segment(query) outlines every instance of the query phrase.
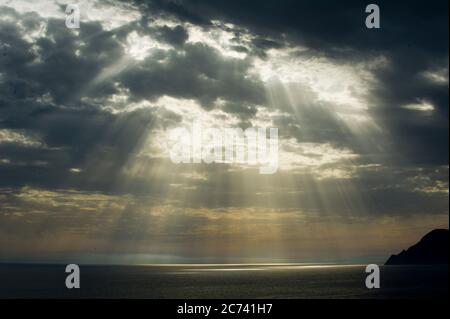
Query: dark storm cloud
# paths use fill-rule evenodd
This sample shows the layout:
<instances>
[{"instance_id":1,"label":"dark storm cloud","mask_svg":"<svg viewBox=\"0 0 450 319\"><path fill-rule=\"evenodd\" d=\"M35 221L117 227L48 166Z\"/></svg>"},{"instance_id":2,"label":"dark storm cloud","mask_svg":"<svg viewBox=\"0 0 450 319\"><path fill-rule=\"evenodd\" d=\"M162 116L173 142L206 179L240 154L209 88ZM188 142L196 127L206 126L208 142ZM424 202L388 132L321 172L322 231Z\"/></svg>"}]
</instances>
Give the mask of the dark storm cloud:
<instances>
[{"instance_id":1,"label":"dark storm cloud","mask_svg":"<svg viewBox=\"0 0 450 319\"><path fill-rule=\"evenodd\" d=\"M2 178L0 182L2 186L27 184L34 185L43 185L50 187L75 186L81 187L80 177L86 178L85 187L92 186L102 189L107 188L119 173L121 168L149 130L157 126L154 122L157 117L152 110L143 109L114 115L109 112L86 108L60 109L52 107L38 109L22 118L20 123L9 126L18 129L39 133L44 143L44 147L26 147L9 143L0 144L0 150L3 157L9 159L10 163L0 167ZM82 169L81 176L74 176L68 169L76 167ZM100 173L100 179L91 181L96 185L90 185L89 176ZM33 164L37 161L45 164L40 166ZM4 126L8 127L9 122L5 122ZM159 118L158 122L165 121Z\"/></svg>"},{"instance_id":2,"label":"dark storm cloud","mask_svg":"<svg viewBox=\"0 0 450 319\"><path fill-rule=\"evenodd\" d=\"M11 255L37 256L39 262L54 250L66 256L74 252L116 252L171 253L190 256L237 256L245 250L247 256L301 256L303 252L344 254L347 246L361 246L366 254L375 241L378 250L395 251L385 245L388 239L399 246L429 228L448 227L448 1L374 1L381 7L381 30L365 29L365 6L370 1L226 0L133 0L140 14L114 10L118 7L132 9L120 1L93 1L81 9L94 8L99 15L83 12L80 30L74 31L64 27L65 6L46 0L16 10L0 5L0 259L12 262ZM259 175L257 167L220 164L174 165L160 149L166 129L179 125L198 112L197 103L205 114L220 123L231 120L244 129L266 121L279 128L281 159L290 162L273 175ZM333 76L359 79L360 67L375 78L366 85L367 95L359 99L359 88L346 87L355 100L367 102L361 109L338 96L334 102L327 83L297 83L295 74L323 80ZM293 63L291 84L288 63L285 74L266 79L258 62ZM319 74L294 66L294 62L318 62ZM435 110L420 110L404 106L428 102ZM179 104L194 105L192 115L174 108ZM329 91L324 99L312 84ZM271 61L271 52L282 53L281 59ZM366 118L367 122L353 121L351 116ZM119 13L119 26L110 26ZM372 65L381 60L387 63L382 67ZM15 6L18 2L10 1L5 4ZM33 7L37 12L23 13Z\"/></svg>"},{"instance_id":3,"label":"dark storm cloud","mask_svg":"<svg viewBox=\"0 0 450 319\"><path fill-rule=\"evenodd\" d=\"M15 22L1 22L0 37L5 48L5 53L1 58L2 71L6 79L2 85L3 99L10 99L14 103L18 100L37 98L47 93L50 94L55 103L59 105L64 105L78 102L85 87L99 72L113 60L118 58L122 53L122 49L118 42L111 38L110 34L102 32L102 28L98 23L84 24L80 31L80 37L77 37L66 29L63 20L56 20L50 19L47 24L47 36L38 38L34 44L24 40ZM35 14L29 14L19 20L25 23L30 19L34 20L38 19ZM113 93L114 89L110 86L101 88L104 92Z\"/></svg>"},{"instance_id":4,"label":"dark storm cloud","mask_svg":"<svg viewBox=\"0 0 450 319\"><path fill-rule=\"evenodd\" d=\"M179 25L173 28L170 28L166 26L159 28L159 34L161 39L170 44L177 46L183 45L186 41L188 39L188 35L187 31L181 26Z\"/></svg>"},{"instance_id":5,"label":"dark storm cloud","mask_svg":"<svg viewBox=\"0 0 450 319\"><path fill-rule=\"evenodd\" d=\"M309 49L301 55L320 55L328 57L345 64L369 60L377 53L388 58L390 62L389 67L377 72L378 87L373 88L373 116L385 131L392 133L392 142L398 151L397 160L412 162L416 160L419 164L448 163L448 83L434 83L421 75L426 71L448 69L448 1L442 0L426 2L420 1L376 1L381 10L381 30L368 30L365 26L365 3L358 1L236 1L220 0L216 1L198 0L189 1L155 0L144 1L138 0L138 4L145 8L165 14L172 15L184 21L210 28L214 20L229 22L248 29L254 35L258 36L252 43L261 50L288 45L301 45ZM415 111L401 109L402 105L417 102L418 98L429 101L434 105L436 111L426 116Z\"/></svg>"},{"instance_id":6,"label":"dark storm cloud","mask_svg":"<svg viewBox=\"0 0 450 319\"><path fill-rule=\"evenodd\" d=\"M351 132L326 110L333 106L318 102L306 88L296 96L294 111L289 109L289 104L282 95L277 97L283 110L294 115L290 117L280 116L273 121L289 136L294 136L304 142L329 142L352 149L358 154L368 154L359 160L369 164L373 161L385 164L383 178L378 170L374 175L364 174L352 182L360 185L359 189L364 189L374 212L386 212L393 209L399 211L447 211L448 194L433 193L414 195L409 191L416 185L410 181L418 174L413 167L425 167L425 175L448 186L448 173L437 168L433 175L435 165L448 166L448 1L376 1L381 9L381 30L368 30L365 26L365 4L360 1L216 1L170 1L158 0L154 1L136 1L141 5L209 29L214 21L230 22L241 28L247 28L255 38L252 43L256 49L264 51L268 49L299 45L308 49L298 54L305 56L324 56L342 64L369 61L376 55L387 57L389 66L375 71L376 84L370 88L370 114L383 133L371 132L377 148L361 145ZM432 112L404 109L405 105L421 102L430 102L434 108ZM443 72L446 82L435 82L423 75L428 71ZM399 180L401 185L397 190L387 189L386 185L399 185ZM332 195L332 186L325 193ZM414 203L405 208L405 202ZM437 205L431 208L431 201ZM387 176L396 177L388 180Z\"/></svg>"},{"instance_id":7,"label":"dark storm cloud","mask_svg":"<svg viewBox=\"0 0 450 319\"><path fill-rule=\"evenodd\" d=\"M306 183L310 188L304 195L279 193L277 199L248 196L230 180L236 176L224 171L219 177L210 166L205 172L211 181L186 181L186 186L198 187L187 200L192 205L219 206L285 203L294 206L304 202L305 208L316 212L322 209L320 194L329 194L329 202L335 202L336 210L346 212L345 200L337 189L357 185L372 204L361 208L379 213L389 213L403 202L409 203L403 212L418 213L433 203L428 209L441 213L449 195L442 195L442 190L420 196L410 190L415 184L408 180L417 175L414 165L429 167L424 174L436 181L445 181L447 173L443 171L433 174L433 165L448 165L448 83L436 83L423 76L423 72L448 67L447 4L439 1L424 5L404 2L380 2L383 29L368 31L364 25L364 8L359 1L332 2L268 1L140 1L144 18L107 32L99 22L82 22L78 35L66 29L62 19L48 19L46 34L32 42L24 40L25 35L38 28L43 19L36 13L20 14L11 9L3 8L0 14L12 16L14 21L0 20L0 50L0 128L27 132L39 136L46 147L32 148L9 143L0 145L1 158L7 158L11 163L0 166L2 187L30 185L53 188L64 187L108 191L117 186L117 176L142 139L155 126L178 121L175 114L156 114L151 108L116 114L101 109L112 95L125 90L130 102L155 101L162 96L197 100L206 110L216 107L218 99L223 100L222 110L235 115L246 124L256 113L256 107L269 104L263 82L249 74L254 56L266 58L266 50L300 46L307 48L298 56L324 56L342 65L371 60L374 56L383 55L389 60L389 67L376 71L377 84L370 90L370 113L387 138L379 149L367 148L331 111L333 104L320 101L310 88L288 83L296 99L289 102L277 83L271 83L278 103L276 109L285 113L273 117L274 124L280 127L280 136L286 138L295 137L299 142L330 143L336 147L349 148L362 157L353 164L387 164L383 173L362 173L350 180L339 180L340 185L327 181L320 186ZM220 28L234 33L233 50L250 54L248 58L241 60L225 57L216 49L202 43L188 43L188 29L183 26L152 26L154 12L163 16L168 14L202 27L205 31ZM123 70L104 79L98 80L99 74L123 60L125 39L133 30L140 36L147 35L174 47L157 51L142 61L135 61ZM138 192L144 190L164 195L168 192L168 178L152 178L152 185L142 176L137 176L125 191ZM416 103L418 99L428 100L436 109L430 113L404 109L403 104ZM385 176L394 176L404 182L394 192L385 186L399 183ZM242 193L219 192L212 194L208 190L232 187ZM247 32L252 35L250 43L244 43L242 35ZM148 159L143 167L148 168L160 164ZM311 180L312 176L297 174L293 178ZM74 166L82 171L75 174L68 170ZM233 22L237 28L227 28L226 22ZM20 21L25 28L23 33L15 21ZM259 181L257 176L250 175L250 180ZM289 189L299 188L294 183Z\"/></svg>"},{"instance_id":8,"label":"dark storm cloud","mask_svg":"<svg viewBox=\"0 0 450 319\"><path fill-rule=\"evenodd\" d=\"M180 98L197 99L204 108L212 108L214 101L219 98L242 103L260 104L264 102L264 93L262 85L258 80L245 77L251 64L246 60L238 61L221 57L217 51L203 44L186 44L182 52L171 51L161 56L165 61L161 64L152 56L136 66L127 70L120 75L121 84L130 90L132 99L154 99L162 95L167 95Z\"/></svg>"},{"instance_id":9,"label":"dark storm cloud","mask_svg":"<svg viewBox=\"0 0 450 319\"><path fill-rule=\"evenodd\" d=\"M365 3L355 0L342 2L328 1L297 1L293 0L277 1L268 0L264 2L253 0L243 2L222 0L213 1L203 0L176 1L170 0L137 0L136 3L162 13L171 14L185 21L209 27L214 19L234 23L239 26L249 28L253 34L280 39L281 42L290 41L303 44L309 48L327 52L340 51L346 47L362 51L379 50L391 51L399 47L405 47L420 48L445 55L449 45L442 41L447 33L447 14L448 2L441 0L424 3L420 1L376 1L381 8L382 28L371 33L365 27ZM435 42L435 37L441 40Z\"/></svg>"},{"instance_id":10,"label":"dark storm cloud","mask_svg":"<svg viewBox=\"0 0 450 319\"><path fill-rule=\"evenodd\" d=\"M217 50L202 44L186 44L182 51L172 50L156 53L141 63L137 63L116 76L113 75L103 81L95 82L96 76L119 60L124 54L123 43L130 32L137 31L139 36L149 35L175 46L182 46L187 39L187 32L182 26L170 27L151 27L151 21L144 19L129 24L109 32L104 30L98 22L81 23L79 34L74 34L65 28L63 20L48 19L46 36L38 38L35 43L26 42L14 22L2 21L1 35L4 52L1 61L5 79L1 89L5 99L17 100L40 97L45 94L50 94L56 105L64 105L77 106L81 98L98 98L107 97L117 92L117 87L113 86L114 81L118 82L122 88L130 89L130 100L153 99L163 95L198 99L204 107L211 108L214 101L219 97L232 101L240 101L254 105L264 103L262 83L246 76L251 65L249 60L238 61L222 57ZM34 26L43 21L36 13L21 16L10 8L1 13L12 16L26 25Z\"/></svg>"},{"instance_id":11,"label":"dark storm cloud","mask_svg":"<svg viewBox=\"0 0 450 319\"><path fill-rule=\"evenodd\" d=\"M168 112L154 124L155 116L153 109L143 109L114 115L93 105L89 101L102 101L117 91L110 79L99 83L92 83L100 71L123 56L123 47L113 34L104 30L99 23L83 23L77 36L64 27L64 20L49 19L46 21L35 13L20 15L12 9L2 7L1 16L12 16L13 20L1 20L0 25L0 36L2 52L0 59L0 70L2 77L0 83L0 129L5 129L22 132L26 135L37 135L42 141L43 147L30 147L9 142L0 144L1 158L7 160L8 165L0 165L1 186L16 186L29 185L51 187L93 187L97 189L109 189L116 175L111 172L118 172L142 138L153 128L176 119ZM45 37L40 37L31 42L24 40L24 34L33 32L39 24L45 22L47 26ZM184 38L182 30L176 29L174 35L164 28L163 36L169 38L171 42L181 43ZM87 177L102 170L103 174L92 186ZM82 172L77 177L68 170L73 167L81 168ZM19 21L26 28L24 33L14 20ZM101 164L101 169L93 167ZM87 98L88 102L82 102Z\"/></svg>"},{"instance_id":12,"label":"dark storm cloud","mask_svg":"<svg viewBox=\"0 0 450 319\"><path fill-rule=\"evenodd\" d=\"M422 73L427 71L429 66L425 68L408 67L409 64L413 64L420 61L400 61L390 68L378 74L380 85L374 89L374 102L378 106L371 111L373 115L385 129L390 132L392 140L399 154L406 163L429 164L436 164L443 165L448 164L448 132L449 128L448 115L448 83L436 83L425 77ZM434 110L430 112L406 109L400 106L419 103L421 102L432 103ZM448 68L448 63L443 62L440 66ZM409 54L405 51L404 55L407 60Z\"/></svg>"},{"instance_id":13,"label":"dark storm cloud","mask_svg":"<svg viewBox=\"0 0 450 319\"><path fill-rule=\"evenodd\" d=\"M102 110L90 103L91 100L102 101L117 91L112 82L108 80L101 83L92 83L100 71L123 56L123 47L113 34L103 30L99 23L83 23L79 35L75 35L64 26L64 20L56 19L45 20L35 13L20 15L12 9L2 8L1 15L14 18L0 21L0 41L2 45L2 53L0 57L0 71L2 76L0 83L0 128L36 137L42 145L38 147L19 144L11 142L0 144L0 154L6 164L0 165L1 187L26 185L41 186L53 188L64 187L81 187L105 190L110 189L116 175L148 131L169 121L178 121L168 112L162 114L165 118L158 118L153 109L143 109L117 114ZM23 36L36 30L40 24L46 22L46 36L37 38L33 41L26 41ZM77 168L82 171L77 174L70 173L69 168ZM100 177L96 180L88 178L94 173L100 173ZM25 33L16 22L20 21L25 28Z\"/></svg>"}]
</instances>

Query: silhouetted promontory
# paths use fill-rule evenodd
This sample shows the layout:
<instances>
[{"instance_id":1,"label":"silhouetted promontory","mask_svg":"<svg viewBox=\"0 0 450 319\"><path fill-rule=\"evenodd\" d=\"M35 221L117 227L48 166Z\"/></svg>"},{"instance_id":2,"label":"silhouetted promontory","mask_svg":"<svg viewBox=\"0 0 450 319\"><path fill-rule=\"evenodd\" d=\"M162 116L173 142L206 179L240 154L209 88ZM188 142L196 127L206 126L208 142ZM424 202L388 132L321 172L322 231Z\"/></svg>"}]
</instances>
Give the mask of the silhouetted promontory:
<instances>
[{"instance_id":1,"label":"silhouetted promontory","mask_svg":"<svg viewBox=\"0 0 450 319\"><path fill-rule=\"evenodd\" d=\"M393 255L387 260L386 265L424 264L448 264L449 258L449 229L435 229L424 236L418 243L403 251L397 255Z\"/></svg>"}]
</instances>

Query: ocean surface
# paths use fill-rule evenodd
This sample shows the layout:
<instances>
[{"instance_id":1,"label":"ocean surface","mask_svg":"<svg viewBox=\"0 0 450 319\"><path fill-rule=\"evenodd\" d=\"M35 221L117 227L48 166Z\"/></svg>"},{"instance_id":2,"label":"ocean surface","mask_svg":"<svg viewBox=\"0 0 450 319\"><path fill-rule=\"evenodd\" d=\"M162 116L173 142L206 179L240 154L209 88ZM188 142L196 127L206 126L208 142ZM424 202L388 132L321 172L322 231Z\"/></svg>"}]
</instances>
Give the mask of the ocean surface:
<instances>
[{"instance_id":1,"label":"ocean surface","mask_svg":"<svg viewBox=\"0 0 450 319\"><path fill-rule=\"evenodd\" d=\"M7 264L0 264L0 298L186 298L190 299L201 298L390 298L448 298L448 266L381 266L381 287L377 289L367 289L365 285L365 265L307 265L303 264L211 265L158 265L110 266L80 265L80 289L67 289L65 285L65 265Z\"/></svg>"}]
</instances>

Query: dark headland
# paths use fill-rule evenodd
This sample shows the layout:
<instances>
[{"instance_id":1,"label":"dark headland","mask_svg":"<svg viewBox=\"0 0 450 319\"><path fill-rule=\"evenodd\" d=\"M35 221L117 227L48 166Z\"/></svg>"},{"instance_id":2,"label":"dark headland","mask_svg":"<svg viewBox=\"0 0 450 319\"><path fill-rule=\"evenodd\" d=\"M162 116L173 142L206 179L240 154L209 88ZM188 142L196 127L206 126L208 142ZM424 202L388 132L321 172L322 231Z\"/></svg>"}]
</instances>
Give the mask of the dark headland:
<instances>
[{"instance_id":1,"label":"dark headland","mask_svg":"<svg viewBox=\"0 0 450 319\"><path fill-rule=\"evenodd\" d=\"M435 229L427 234L416 244L396 255L392 255L386 262L386 265L405 265L409 264L413 265L424 264L448 264L449 258L449 229Z\"/></svg>"}]
</instances>

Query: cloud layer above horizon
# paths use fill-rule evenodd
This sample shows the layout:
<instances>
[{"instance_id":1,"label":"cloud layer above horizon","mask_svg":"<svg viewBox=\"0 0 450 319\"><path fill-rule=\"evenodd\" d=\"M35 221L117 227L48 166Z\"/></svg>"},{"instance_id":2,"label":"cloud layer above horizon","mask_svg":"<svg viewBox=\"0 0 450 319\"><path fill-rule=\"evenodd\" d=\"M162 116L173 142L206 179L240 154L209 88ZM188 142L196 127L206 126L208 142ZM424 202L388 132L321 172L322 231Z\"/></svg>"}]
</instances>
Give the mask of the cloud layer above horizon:
<instances>
[{"instance_id":1,"label":"cloud layer above horizon","mask_svg":"<svg viewBox=\"0 0 450 319\"><path fill-rule=\"evenodd\" d=\"M359 1L244 1L169 0L129 1L77 1L82 14L79 30L65 27L65 8L69 1L43 0L30 2L0 0L0 260L38 254L113 253L135 253L233 260L245 257L287 260L320 259L386 254L412 243L431 228L448 227L448 140L449 136L448 89L448 2L378 1L381 11L381 30L365 28L365 6ZM167 151L167 132L174 127L189 126L195 118L212 127L278 127L280 140L278 173L266 176L259 174L257 166L220 164L172 164Z\"/></svg>"}]
</instances>

